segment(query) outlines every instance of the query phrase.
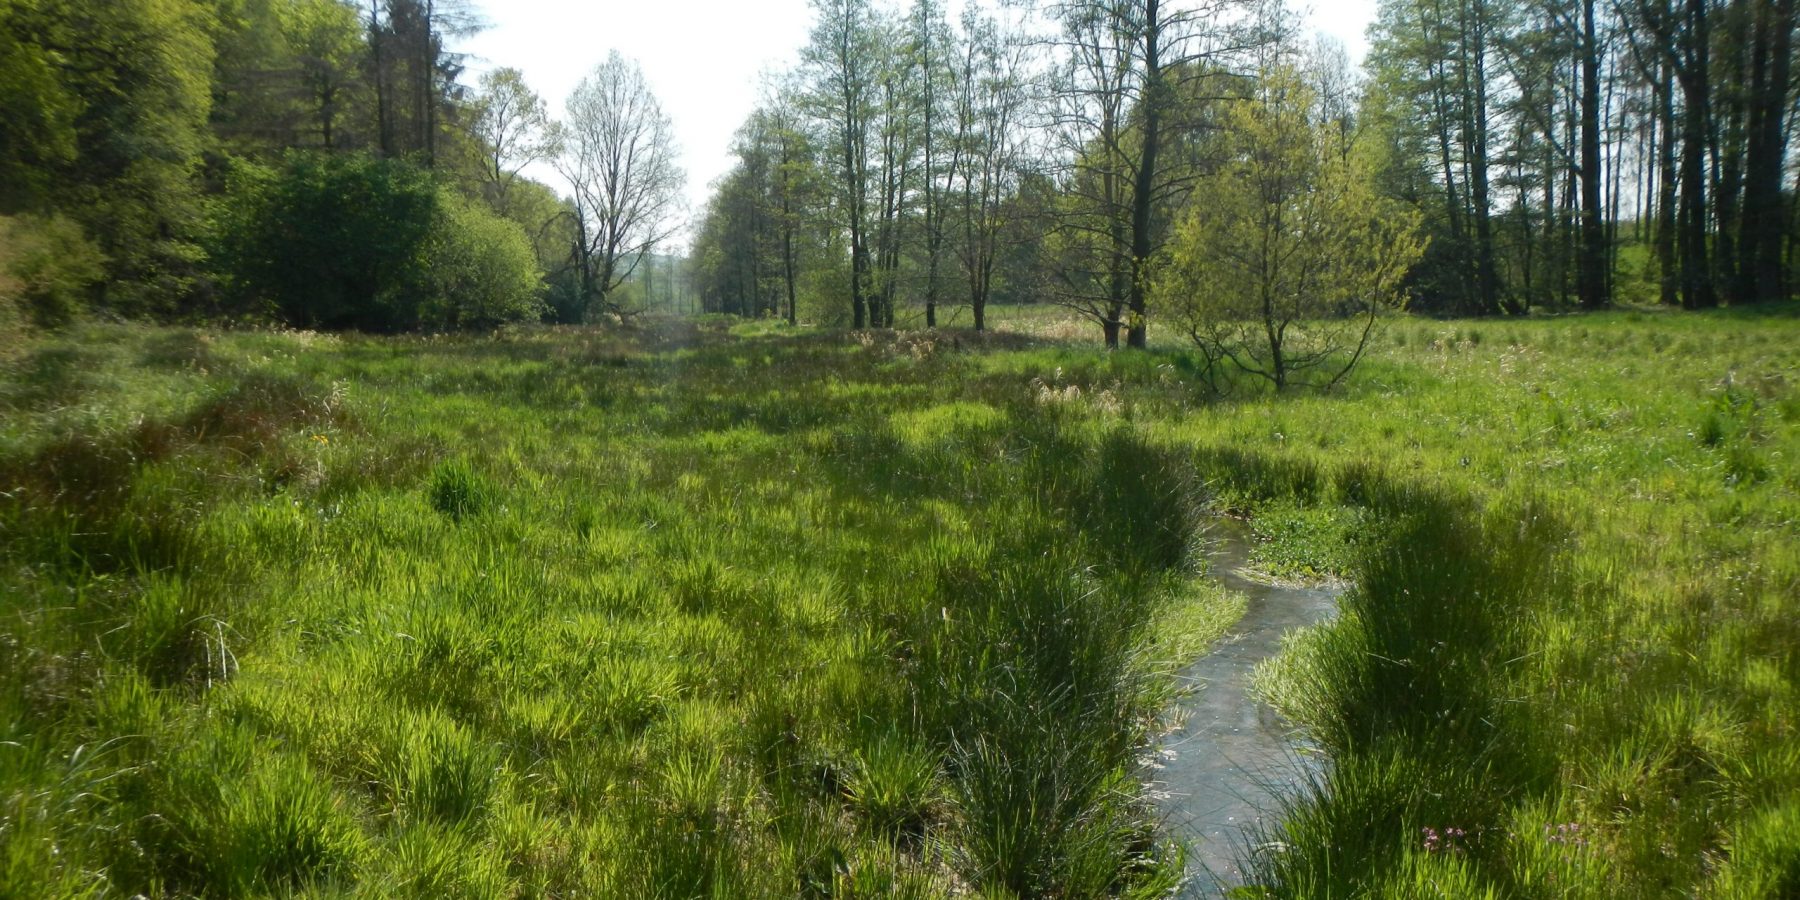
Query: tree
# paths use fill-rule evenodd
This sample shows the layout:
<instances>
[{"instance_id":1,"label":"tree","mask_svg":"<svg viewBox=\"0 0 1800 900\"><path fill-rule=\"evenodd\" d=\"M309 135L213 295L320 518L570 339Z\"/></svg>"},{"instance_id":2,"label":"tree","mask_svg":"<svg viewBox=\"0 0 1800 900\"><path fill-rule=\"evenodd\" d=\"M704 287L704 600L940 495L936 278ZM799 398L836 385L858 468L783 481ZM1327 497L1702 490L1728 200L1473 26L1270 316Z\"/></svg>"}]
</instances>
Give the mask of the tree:
<instances>
[{"instance_id":1,"label":"tree","mask_svg":"<svg viewBox=\"0 0 1800 900\"><path fill-rule=\"evenodd\" d=\"M1226 118L1232 160L1204 184L1205 202L1192 205L1174 240L1169 269L1161 285L1164 295L1178 308L1187 333L1212 363L1228 362L1240 371L1269 380L1278 391L1300 384L1323 388L1337 384L1359 361L1380 314L1403 304L1402 281L1424 250L1417 213L1374 192L1369 164L1356 147L1345 151L1338 126L1318 113L1317 93L1289 67L1265 73L1252 100L1237 105Z\"/></svg>"},{"instance_id":2,"label":"tree","mask_svg":"<svg viewBox=\"0 0 1800 900\"><path fill-rule=\"evenodd\" d=\"M544 101L524 82L522 73L512 68L499 68L483 74L472 104L472 130L482 152L480 179L488 202L501 214L508 214L510 190L525 167L554 155L558 148Z\"/></svg>"},{"instance_id":3,"label":"tree","mask_svg":"<svg viewBox=\"0 0 1800 900\"><path fill-rule=\"evenodd\" d=\"M986 308L994 291L995 275L1013 206L1006 201L1017 191L1019 173L1024 166L1021 132L1028 105L1026 46L1014 36L1004 34L997 22L967 9L964 17L962 51L955 73L954 108L955 130L949 176L957 232L956 253L963 270L976 331L986 330Z\"/></svg>"},{"instance_id":4,"label":"tree","mask_svg":"<svg viewBox=\"0 0 1800 900\"><path fill-rule=\"evenodd\" d=\"M936 328L939 296L939 273L946 227L947 195L961 162L961 147L953 142L949 148L950 160L943 160L944 141L940 139L944 94L941 89L950 78L947 55L952 48L952 38L940 5L934 0L915 0L909 19L912 35L912 57L920 73L921 146L923 154L921 176L925 264L924 295L927 328Z\"/></svg>"},{"instance_id":5,"label":"tree","mask_svg":"<svg viewBox=\"0 0 1800 900\"><path fill-rule=\"evenodd\" d=\"M430 328L484 328L508 321L537 318L540 311L538 270L521 229L438 185L427 171L412 163L357 153L327 154L295 150L273 168L240 163L213 229L212 256L230 292L246 306L298 327L392 332Z\"/></svg>"},{"instance_id":6,"label":"tree","mask_svg":"<svg viewBox=\"0 0 1800 900\"><path fill-rule=\"evenodd\" d=\"M1116 347L1123 327L1129 347L1144 348L1147 336L1148 294L1153 264L1168 234L1166 210L1181 204L1197 173L1182 171L1163 154L1174 117L1191 108L1181 100L1205 92L1198 84L1231 77L1233 66L1273 36L1257 0L1211 0L1178 6L1157 0L1062 0L1048 7L1061 32L1049 41L1064 61L1052 84L1055 128L1072 167L1067 181L1076 199L1062 225L1081 233L1063 243L1068 248L1087 247L1099 259L1078 263L1079 256L1065 256L1064 302L1100 323L1108 347Z\"/></svg>"},{"instance_id":7,"label":"tree","mask_svg":"<svg viewBox=\"0 0 1800 900\"><path fill-rule=\"evenodd\" d=\"M482 205L449 192L440 193L436 232L426 257L431 302L420 318L428 325L453 329L488 329L510 322L539 320L543 314L542 283L528 235L514 222L496 215Z\"/></svg>"},{"instance_id":8,"label":"tree","mask_svg":"<svg viewBox=\"0 0 1800 900\"><path fill-rule=\"evenodd\" d=\"M791 90L776 90L762 113L765 121L760 133L765 141L772 143L771 214L778 232L786 318L789 325L798 325L798 286L806 220L818 201L819 176L814 142L804 128L797 98Z\"/></svg>"},{"instance_id":9,"label":"tree","mask_svg":"<svg viewBox=\"0 0 1800 900\"><path fill-rule=\"evenodd\" d=\"M894 326L897 296L902 284L902 268L907 258L914 198L918 194L922 73L908 53L910 42L903 23L885 19L877 21L875 50L877 60L874 99L874 133L878 147L872 171L876 192L873 244L874 254L873 289L870 295L870 326L881 328Z\"/></svg>"},{"instance_id":10,"label":"tree","mask_svg":"<svg viewBox=\"0 0 1800 900\"><path fill-rule=\"evenodd\" d=\"M344 126L347 121L354 123L353 117L364 98L365 86L357 71L367 51L366 36L362 32L354 9L339 0L299 0L286 8L282 26L288 42L297 58L300 80L304 87L320 146L328 150L357 145L357 140L367 139Z\"/></svg>"},{"instance_id":11,"label":"tree","mask_svg":"<svg viewBox=\"0 0 1800 900\"><path fill-rule=\"evenodd\" d=\"M61 0L38 0L9 8L0 17L7 41L22 49L20 58L0 60L0 74L19 73L27 104L34 93L48 102L42 114L20 112L12 103L0 100L0 111L24 126L15 138L12 120L4 123L0 154L23 158L36 174L21 180L30 197L22 199L35 211L63 210L79 222L107 256L102 303L123 314L175 313L200 272L197 239L202 220L201 187L195 176L210 136L207 130L213 57L206 10L189 0L122 0L104 5ZM9 80L0 94L16 89ZM9 163L0 156L0 173Z\"/></svg>"},{"instance_id":12,"label":"tree","mask_svg":"<svg viewBox=\"0 0 1800 900\"><path fill-rule=\"evenodd\" d=\"M614 301L613 292L628 279L644 255L674 234L685 175L678 165L671 123L652 94L638 64L613 51L571 94L563 127L563 150L557 164L571 186L577 237L572 254L579 280L579 312L584 320L596 309L621 316L633 311Z\"/></svg>"},{"instance_id":13,"label":"tree","mask_svg":"<svg viewBox=\"0 0 1800 900\"><path fill-rule=\"evenodd\" d=\"M1704 0L1682 0L1679 8L1674 0L1638 0L1637 16L1677 82L1682 96L1679 196L1677 204L1677 252L1680 259L1680 297L1684 309L1714 308L1718 302L1709 255L1707 161L1712 118L1708 3Z\"/></svg>"},{"instance_id":14,"label":"tree","mask_svg":"<svg viewBox=\"0 0 1800 900\"><path fill-rule=\"evenodd\" d=\"M1495 258L1490 163L1494 155L1491 58L1504 6L1491 0L1396 0L1383 4L1373 30L1369 63L1376 96L1390 105L1390 120L1396 127L1387 132L1400 151L1393 162L1428 174L1430 183L1415 183L1414 206L1429 213L1433 233L1441 237L1434 257L1442 271L1426 273L1436 306L1484 316L1501 312L1504 292ZM1530 91L1529 83L1520 107L1540 114L1554 103Z\"/></svg>"},{"instance_id":15,"label":"tree","mask_svg":"<svg viewBox=\"0 0 1800 900\"><path fill-rule=\"evenodd\" d=\"M869 199L870 185L869 143L872 135L879 56L877 32L869 0L813 0L818 19L802 58L809 87L807 102L812 115L827 132L834 156L836 205L849 241L850 268L849 289L854 327L861 329L867 324L871 282Z\"/></svg>"},{"instance_id":16,"label":"tree","mask_svg":"<svg viewBox=\"0 0 1800 900\"><path fill-rule=\"evenodd\" d=\"M457 114L462 89L456 82L462 71L461 57L445 49L445 38L466 36L481 29L480 21L462 0L369 0L368 20L371 78L377 97L377 131L381 153L391 156L418 155L428 167L436 165L445 125Z\"/></svg>"},{"instance_id":17,"label":"tree","mask_svg":"<svg viewBox=\"0 0 1800 900\"><path fill-rule=\"evenodd\" d=\"M1595 0L1580 0L1580 18L1577 56L1580 68L1580 151L1578 170L1582 185L1580 239L1578 258L1578 291L1582 307L1591 310L1604 308L1610 301L1610 257L1606 244L1602 195L1606 174L1602 161L1601 97L1600 73L1603 51L1597 26Z\"/></svg>"},{"instance_id":18,"label":"tree","mask_svg":"<svg viewBox=\"0 0 1800 900\"><path fill-rule=\"evenodd\" d=\"M1748 100L1745 198L1740 238L1741 258L1732 294L1733 302L1763 302L1787 297L1789 284L1784 258L1788 232L1781 185L1787 159L1793 86L1792 75L1793 32L1796 26L1796 0L1754 0L1750 3L1753 22Z\"/></svg>"},{"instance_id":19,"label":"tree","mask_svg":"<svg viewBox=\"0 0 1800 900\"><path fill-rule=\"evenodd\" d=\"M81 112L81 100L64 81L57 52L50 44L50 30L54 23L39 0L10 0L0 4L0 83L6 89L0 92L0 214L41 207L46 203L57 170L73 161L77 152L76 116Z\"/></svg>"},{"instance_id":20,"label":"tree","mask_svg":"<svg viewBox=\"0 0 1800 900\"><path fill-rule=\"evenodd\" d=\"M359 119L371 111L361 105L369 39L355 9L339 0L213 0L215 61L212 79L212 129L231 152L272 157L295 147L334 149L354 147L369 129Z\"/></svg>"}]
</instances>

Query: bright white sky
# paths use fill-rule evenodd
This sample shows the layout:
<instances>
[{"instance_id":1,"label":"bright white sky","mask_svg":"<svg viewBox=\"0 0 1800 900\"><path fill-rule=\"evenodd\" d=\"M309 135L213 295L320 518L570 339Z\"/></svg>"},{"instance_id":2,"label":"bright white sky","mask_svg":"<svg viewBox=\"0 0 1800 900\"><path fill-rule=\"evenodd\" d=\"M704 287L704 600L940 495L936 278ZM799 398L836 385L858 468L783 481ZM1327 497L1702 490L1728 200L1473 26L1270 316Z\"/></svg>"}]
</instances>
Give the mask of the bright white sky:
<instances>
[{"instance_id":1,"label":"bright white sky","mask_svg":"<svg viewBox=\"0 0 1800 900\"><path fill-rule=\"evenodd\" d=\"M561 117L566 96L613 48L641 63L650 86L674 124L688 178L687 199L696 216L710 194L710 184L733 165L729 147L733 133L759 103L764 75L792 69L809 35L813 14L806 0L474 0L489 27L456 48L468 54L466 82L473 84L481 72L501 66L521 69L528 84L547 101L552 117ZM1367 48L1363 32L1375 15L1376 0L1318 0L1308 19L1313 28L1340 39L1356 66ZM532 176L556 185L555 173L533 169ZM951 21L959 19L959 7L947 10Z\"/></svg>"}]
</instances>

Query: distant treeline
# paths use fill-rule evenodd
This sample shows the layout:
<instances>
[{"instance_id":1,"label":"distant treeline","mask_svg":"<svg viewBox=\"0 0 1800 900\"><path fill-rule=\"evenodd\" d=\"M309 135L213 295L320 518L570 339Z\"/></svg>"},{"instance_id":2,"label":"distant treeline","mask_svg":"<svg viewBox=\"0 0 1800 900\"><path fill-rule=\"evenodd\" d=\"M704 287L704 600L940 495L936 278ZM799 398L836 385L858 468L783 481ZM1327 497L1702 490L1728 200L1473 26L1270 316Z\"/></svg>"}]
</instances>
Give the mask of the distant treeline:
<instances>
[{"instance_id":1,"label":"distant treeline","mask_svg":"<svg viewBox=\"0 0 1800 900\"><path fill-rule=\"evenodd\" d=\"M1255 144L1241 106L1281 109L1297 87L1309 95L1298 121L1337 135L1316 157L1342 156L1386 215L1416 215L1426 250L1406 267L1403 289L1412 308L1437 314L1520 314L1536 308L1596 308L1623 301L1702 307L1788 299L1795 265L1793 3L1788 0L1385 0L1362 73L1352 73L1339 48L1308 44L1294 15L1278 3L1046 0L1025 13L969 11L953 26L941 0L916 0L904 11L867 0L818 0L811 44L738 133L737 166L722 182L698 232L695 267L708 308L748 314L809 312L851 323L937 322L946 307L971 307L978 328L990 300L1058 301L1089 315L1112 341L1140 342L1148 315L1192 326L1195 291L1245 290L1195 277L1194 266L1231 249L1193 238L1231 206L1243 179L1281 169L1261 203L1294 223L1299 200L1317 195L1320 166ZM1367 298L1313 297L1316 314ZM1304 225L1284 225L1288 236L1310 245ZM1272 277L1274 296L1293 293Z\"/></svg>"},{"instance_id":2,"label":"distant treeline","mask_svg":"<svg viewBox=\"0 0 1800 900\"><path fill-rule=\"evenodd\" d=\"M953 24L940 1L816 0L812 40L738 132L735 165L693 226L688 258L675 257L681 184L668 123L636 64L615 53L595 68L556 120L515 69L492 70L471 87L447 41L481 26L456 0L7 0L0 8L0 320L55 325L77 316L239 319L378 331L472 327L540 317L575 323L650 305L863 326L983 324L989 302L1058 302L1091 318L1110 344L1141 345L1153 317L1226 359L1243 348L1217 338L1224 324L1353 318L1404 303L1430 313L1497 315L1647 301L1696 308L1789 299L1797 255L1793 0L1386 0L1361 73L1336 46L1309 44L1282 0L1060 0L970 8ZM535 162L557 169L557 190L520 174Z\"/></svg>"}]
</instances>

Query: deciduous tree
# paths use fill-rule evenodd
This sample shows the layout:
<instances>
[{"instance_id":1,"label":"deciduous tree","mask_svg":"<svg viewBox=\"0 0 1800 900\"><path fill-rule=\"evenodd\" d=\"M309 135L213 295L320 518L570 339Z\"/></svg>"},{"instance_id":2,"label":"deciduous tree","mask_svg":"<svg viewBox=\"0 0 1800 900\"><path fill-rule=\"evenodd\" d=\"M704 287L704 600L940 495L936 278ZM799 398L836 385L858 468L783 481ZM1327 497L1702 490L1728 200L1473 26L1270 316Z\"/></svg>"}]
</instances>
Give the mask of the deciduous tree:
<instances>
[{"instance_id":1,"label":"deciduous tree","mask_svg":"<svg viewBox=\"0 0 1800 900\"><path fill-rule=\"evenodd\" d=\"M558 165L571 186L577 237L572 253L579 279L579 309L584 319L595 311L627 315L634 311L614 301L614 291L627 280L646 253L676 233L685 174L679 166L671 122L652 93L639 65L614 51L574 91L568 101Z\"/></svg>"},{"instance_id":2,"label":"deciduous tree","mask_svg":"<svg viewBox=\"0 0 1800 900\"><path fill-rule=\"evenodd\" d=\"M1402 305L1402 281L1423 250L1418 214L1375 193L1368 164L1354 148L1345 153L1337 125L1318 114L1316 92L1290 68L1279 68L1264 75L1252 100L1235 106L1226 121L1231 160L1203 185L1205 203L1193 203L1172 245L1170 266L1162 282L1163 295L1178 309L1185 330L1208 359L1268 380L1279 390L1298 385L1329 387L1342 379L1360 359L1380 314Z\"/></svg>"}]
</instances>

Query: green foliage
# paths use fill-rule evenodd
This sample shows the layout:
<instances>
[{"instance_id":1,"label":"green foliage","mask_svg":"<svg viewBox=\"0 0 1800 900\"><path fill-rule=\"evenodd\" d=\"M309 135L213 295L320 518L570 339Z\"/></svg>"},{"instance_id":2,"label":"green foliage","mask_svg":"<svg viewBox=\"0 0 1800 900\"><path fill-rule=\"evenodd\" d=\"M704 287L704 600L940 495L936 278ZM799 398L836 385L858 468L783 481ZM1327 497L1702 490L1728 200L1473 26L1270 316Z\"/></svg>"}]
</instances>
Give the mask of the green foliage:
<instances>
[{"instance_id":1,"label":"green foliage","mask_svg":"<svg viewBox=\"0 0 1800 900\"><path fill-rule=\"evenodd\" d=\"M80 100L59 82L59 65L55 55L38 41L41 31L46 27L47 3L10 0L0 6L0 88L0 164L0 214L40 205L52 187L54 170L71 162L76 154L75 119L80 109Z\"/></svg>"},{"instance_id":2,"label":"green foliage","mask_svg":"<svg viewBox=\"0 0 1800 900\"><path fill-rule=\"evenodd\" d=\"M366 852L367 842L348 805L299 758L274 753L249 765L251 770L241 774L202 769L184 770L180 768L210 761L177 759L172 776L180 850L194 868L194 884L219 897L252 897L350 878Z\"/></svg>"},{"instance_id":3,"label":"green foliage","mask_svg":"<svg viewBox=\"0 0 1800 900\"><path fill-rule=\"evenodd\" d=\"M492 204L503 217L519 226L529 241L539 269L548 273L558 270L566 260L571 245L576 238L574 224L564 203L551 188L537 181L519 178L509 184L502 204Z\"/></svg>"},{"instance_id":4,"label":"green foliage","mask_svg":"<svg viewBox=\"0 0 1800 900\"><path fill-rule=\"evenodd\" d=\"M372 92L363 70L369 57L365 25L357 8L335 0L221 0L213 4L212 38L216 52L214 82L229 89L217 92L210 124L220 143L233 153L269 158L288 148L346 149L367 144L368 123L375 113Z\"/></svg>"},{"instance_id":5,"label":"green foliage","mask_svg":"<svg viewBox=\"0 0 1800 900\"><path fill-rule=\"evenodd\" d=\"M1256 566L1274 577L1310 579L1342 576L1354 569L1359 543L1381 530L1365 508L1333 505L1305 506L1289 502L1271 502L1258 506L1253 526L1256 538L1252 558Z\"/></svg>"},{"instance_id":6,"label":"green foliage","mask_svg":"<svg viewBox=\"0 0 1800 900\"><path fill-rule=\"evenodd\" d=\"M40 329L65 325L77 317L90 303L94 286L103 277L105 258L76 222L61 216L42 217L24 216L0 219L0 309L8 308Z\"/></svg>"},{"instance_id":7,"label":"green foliage","mask_svg":"<svg viewBox=\"0 0 1800 900\"><path fill-rule=\"evenodd\" d=\"M395 723L392 740L395 744L381 777L404 816L452 825L466 824L485 812L498 782L499 756L494 747L441 713L407 716Z\"/></svg>"},{"instance_id":8,"label":"green foliage","mask_svg":"<svg viewBox=\"0 0 1800 900\"><path fill-rule=\"evenodd\" d=\"M430 300L424 279L440 194L428 173L404 162L359 155L328 156L293 152L272 170L241 164L214 229L215 254L233 290L248 301L267 306L278 319L300 327L394 331L420 326L422 310Z\"/></svg>"},{"instance_id":9,"label":"green foliage","mask_svg":"<svg viewBox=\"0 0 1800 900\"><path fill-rule=\"evenodd\" d=\"M1081 896L1109 895L1140 877L1156 877L1154 859L1133 859L1134 832L1143 827L1132 787L1132 754L1155 707L1142 704L1157 698L1136 655L1144 627L1167 595L1133 583L1095 584L1085 578L1065 550L1058 553L1053 535L1016 529L970 557L945 560L931 603L943 612L914 642L919 647L918 702L924 705L929 730L949 736L960 820L961 866L974 883L1028 897L1058 890Z\"/></svg>"},{"instance_id":10,"label":"green foliage","mask_svg":"<svg viewBox=\"0 0 1800 900\"><path fill-rule=\"evenodd\" d=\"M465 462L459 462L439 467L433 475L430 491L430 501L433 508L457 522L482 512L492 503L493 490L484 479Z\"/></svg>"},{"instance_id":11,"label":"green foliage","mask_svg":"<svg viewBox=\"0 0 1800 900\"><path fill-rule=\"evenodd\" d=\"M1341 380L1361 358L1379 315L1403 305L1402 281L1423 250L1416 213L1384 199L1374 190L1365 153L1344 139L1342 127L1317 108L1317 92L1295 72L1280 69L1262 73L1253 99L1232 106L1226 117L1231 162L1199 189L1203 201L1193 204L1175 239L1161 291L1177 311L1183 328L1211 362L1270 380L1278 390L1294 385L1329 387Z\"/></svg>"},{"instance_id":12,"label":"green foliage","mask_svg":"<svg viewBox=\"0 0 1800 900\"><path fill-rule=\"evenodd\" d=\"M423 329L484 328L539 315L537 275L529 244L518 227L438 187L428 173L408 163L356 154L325 155L295 152L273 171L242 162L214 226L215 254L236 293L246 302L265 305L282 321L301 327L386 332Z\"/></svg>"},{"instance_id":13,"label":"green foliage","mask_svg":"<svg viewBox=\"0 0 1800 900\"><path fill-rule=\"evenodd\" d=\"M1106 436L1092 465L1083 468L1092 480L1084 487L1084 495L1074 504L1087 535L1111 563L1129 572L1148 572L1183 567L1190 559L1199 527L1198 500L1190 465L1178 455L1152 444L1134 432L1122 428Z\"/></svg>"},{"instance_id":14,"label":"green foliage","mask_svg":"<svg viewBox=\"0 0 1800 900\"><path fill-rule=\"evenodd\" d=\"M428 288L433 299L420 319L430 327L489 329L510 322L538 320L543 313L542 286L532 246L519 225L490 213L483 207L449 194L442 196L433 244L426 258Z\"/></svg>"},{"instance_id":15,"label":"green foliage","mask_svg":"<svg viewBox=\"0 0 1800 900\"><path fill-rule=\"evenodd\" d=\"M1749 820L1733 838L1728 849L1728 862L1718 874L1715 897L1727 898L1789 897L1800 891L1800 808L1789 799L1761 812Z\"/></svg>"},{"instance_id":16,"label":"green foliage","mask_svg":"<svg viewBox=\"0 0 1800 900\"><path fill-rule=\"evenodd\" d=\"M942 793L939 758L927 749L916 745L906 735L892 734L877 738L871 746L859 753L847 785L848 797L862 819L875 831L891 838L917 838L924 835Z\"/></svg>"},{"instance_id":17,"label":"green foliage","mask_svg":"<svg viewBox=\"0 0 1800 900\"><path fill-rule=\"evenodd\" d=\"M594 331L527 331L483 338L400 339L84 328L35 342L0 386L7 413L0 450L6 588L0 614L31 654L0 654L0 722L8 722L0 789L19 798L29 844L10 848L9 881L36 893L73 894L101 867L118 891L225 895L299 893L787 896L815 891L938 898L965 886L1060 885L1089 896L1165 884L1174 852L1159 842L1131 772L1165 692L1148 650L1159 623L1181 633L1190 654L1234 609L1204 591L1183 597L1178 620L1158 562L1102 550L1186 534L1191 507L1129 508L1181 455L1034 404L1028 378L969 401L938 402L930 387L979 356L782 333L749 338L650 320L629 341ZM118 749L80 777L59 768L72 748L115 737ZM1027 465L992 466L992 458L1041 445Z\"/></svg>"},{"instance_id":18,"label":"green foliage","mask_svg":"<svg viewBox=\"0 0 1800 900\"><path fill-rule=\"evenodd\" d=\"M208 137L213 52L205 9L190 0L125 0L102 7L66 0L10 5L11 31L23 45L54 50L45 56L62 93L44 107L53 123L70 122L74 153L45 154L44 195L39 200L78 220L106 254L107 273L103 301L115 311L128 314L174 313L199 272L198 232L202 223L199 186L194 176ZM52 123L52 137L27 138L67 149L69 135Z\"/></svg>"}]
</instances>

